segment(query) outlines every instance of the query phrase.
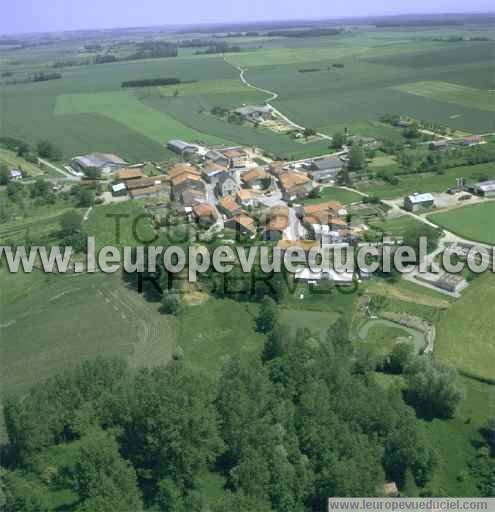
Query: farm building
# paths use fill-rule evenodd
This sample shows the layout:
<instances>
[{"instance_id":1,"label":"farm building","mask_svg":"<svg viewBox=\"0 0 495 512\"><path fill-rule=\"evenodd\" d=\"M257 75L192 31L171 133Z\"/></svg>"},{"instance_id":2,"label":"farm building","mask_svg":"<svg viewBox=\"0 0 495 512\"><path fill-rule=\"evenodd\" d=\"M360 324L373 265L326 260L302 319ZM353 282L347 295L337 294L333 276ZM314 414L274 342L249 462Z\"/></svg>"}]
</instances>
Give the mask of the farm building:
<instances>
[{"instance_id":1,"label":"farm building","mask_svg":"<svg viewBox=\"0 0 495 512\"><path fill-rule=\"evenodd\" d=\"M216 183L215 190L218 196L222 197L227 196L234 194L239 190L239 186L234 176L229 172L223 171L217 178Z\"/></svg>"},{"instance_id":2,"label":"farm building","mask_svg":"<svg viewBox=\"0 0 495 512\"><path fill-rule=\"evenodd\" d=\"M343 160L337 157L329 157L323 159L313 160L309 166L308 171L308 175L314 180L320 182L327 182L335 179L340 171L344 168L345 164L344 164Z\"/></svg>"},{"instance_id":3,"label":"farm building","mask_svg":"<svg viewBox=\"0 0 495 512\"><path fill-rule=\"evenodd\" d=\"M434 141L430 143L429 148L432 150L445 150L449 149L449 142L446 140L440 140L438 141Z\"/></svg>"},{"instance_id":4,"label":"farm building","mask_svg":"<svg viewBox=\"0 0 495 512\"><path fill-rule=\"evenodd\" d=\"M206 200L204 191L197 190L191 189L186 189L179 195L178 199L186 209L192 207L196 204L203 202Z\"/></svg>"},{"instance_id":5,"label":"farm building","mask_svg":"<svg viewBox=\"0 0 495 512\"><path fill-rule=\"evenodd\" d=\"M311 284L316 285L323 281L327 281L332 282L336 285L345 286L349 286L353 284L353 273L349 272L338 272L333 269L323 269L317 272L312 272L310 268L305 268L295 274L295 280Z\"/></svg>"},{"instance_id":6,"label":"farm building","mask_svg":"<svg viewBox=\"0 0 495 512\"><path fill-rule=\"evenodd\" d=\"M287 171L279 176L279 180L283 196L286 201L307 197L313 186L312 180L303 174L296 171Z\"/></svg>"},{"instance_id":7,"label":"farm building","mask_svg":"<svg viewBox=\"0 0 495 512\"><path fill-rule=\"evenodd\" d=\"M246 236L252 238L256 235L256 223L252 218L245 214L241 213L241 214L235 216L225 222L225 226L226 228L234 230L243 236Z\"/></svg>"},{"instance_id":8,"label":"farm building","mask_svg":"<svg viewBox=\"0 0 495 512\"><path fill-rule=\"evenodd\" d=\"M256 167L243 174L241 178L246 187L258 190L268 188L271 180L269 174L261 167Z\"/></svg>"},{"instance_id":9,"label":"farm building","mask_svg":"<svg viewBox=\"0 0 495 512\"><path fill-rule=\"evenodd\" d=\"M125 183L121 182L120 183L114 184L111 186L111 190L112 194L114 197L123 196L127 195L127 187Z\"/></svg>"},{"instance_id":10,"label":"farm building","mask_svg":"<svg viewBox=\"0 0 495 512\"><path fill-rule=\"evenodd\" d=\"M495 197L495 180L491 180L487 181L481 182L475 185L474 189L477 194L483 197Z\"/></svg>"},{"instance_id":11,"label":"farm building","mask_svg":"<svg viewBox=\"0 0 495 512\"><path fill-rule=\"evenodd\" d=\"M180 200L183 193L187 190L196 190L204 194L206 189L205 184L197 174L191 173L186 172L179 175L172 179L172 193L175 200Z\"/></svg>"},{"instance_id":12,"label":"farm building","mask_svg":"<svg viewBox=\"0 0 495 512\"><path fill-rule=\"evenodd\" d=\"M167 148L176 153L182 155L186 153L195 153L198 151L198 147L196 145L190 144L181 140L173 139L175 140L169 140L167 144Z\"/></svg>"},{"instance_id":13,"label":"farm building","mask_svg":"<svg viewBox=\"0 0 495 512\"><path fill-rule=\"evenodd\" d=\"M142 170L141 169L133 168L125 168L127 169L122 169L118 171L114 174L114 177L118 180L124 181L143 178L144 174Z\"/></svg>"},{"instance_id":14,"label":"farm building","mask_svg":"<svg viewBox=\"0 0 495 512\"><path fill-rule=\"evenodd\" d=\"M216 184L219 175L220 175L229 169L225 166L223 166L212 161L208 161L202 168L202 175L207 183Z\"/></svg>"},{"instance_id":15,"label":"farm building","mask_svg":"<svg viewBox=\"0 0 495 512\"><path fill-rule=\"evenodd\" d=\"M76 157L71 160L71 166L78 172L84 172L92 168L98 169L102 175L108 175L112 173L128 166L128 163L119 157L113 154L97 153L94 153Z\"/></svg>"},{"instance_id":16,"label":"farm building","mask_svg":"<svg viewBox=\"0 0 495 512\"><path fill-rule=\"evenodd\" d=\"M128 191L129 195L133 199L143 199L153 197L158 197L162 189L159 185L155 185L151 186L137 188L134 188Z\"/></svg>"},{"instance_id":17,"label":"farm building","mask_svg":"<svg viewBox=\"0 0 495 512\"><path fill-rule=\"evenodd\" d=\"M238 147L232 148L227 148L221 151L224 157L228 159L228 168L240 168L245 167L246 163L247 163L248 157L247 153L243 149Z\"/></svg>"},{"instance_id":18,"label":"farm building","mask_svg":"<svg viewBox=\"0 0 495 512\"><path fill-rule=\"evenodd\" d=\"M216 211L213 205L207 202L203 202L197 204L192 207L192 211L194 216L197 223L204 226L210 226L216 223L218 216Z\"/></svg>"},{"instance_id":19,"label":"farm building","mask_svg":"<svg viewBox=\"0 0 495 512\"><path fill-rule=\"evenodd\" d=\"M9 179L12 181L17 181L22 180L23 177L22 172L20 169L11 169L9 173Z\"/></svg>"},{"instance_id":20,"label":"farm building","mask_svg":"<svg viewBox=\"0 0 495 512\"><path fill-rule=\"evenodd\" d=\"M242 213L241 207L238 205L232 196L225 196L218 202L218 206L221 212L223 213L228 217L233 217Z\"/></svg>"},{"instance_id":21,"label":"farm building","mask_svg":"<svg viewBox=\"0 0 495 512\"><path fill-rule=\"evenodd\" d=\"M223 167L228 168L230 167L230 159L225 156L224 154L219 151L215 150L211 150L207 152L205 156L205 160L207 163L210 162Z\"/></svg>"},{"instance_id":22,"label":"farm building","mask_svg":"<svg viewBox=\"0 0 495 512\"><path fill-rule=\"evenodd\" d=\"M172 180L177 177L181 175L186 173L192 175L201 176L201 174L196 167L189 164L176 164L168 170L167 176Z\"/></svg>"},{"instance_id":23,"label":"farm building","mask_svg":"<svg viewBox=\"0 0 495 512\"><path fill-rule=\"evenodd\" d=\"M272 119L272 111L270 107L265 105L261 106L251 105L247 105L236 109L233 111L246 121L254 123L260 122L266 120Z\"/></svg>"},{"instance_id":24,"label":"farm building","mask_svg":"<svg viewBox=\"0 0 495 512\"><path fill-rule=\"evenodd\" d=\"M417 211L423 208L429 208L434 206L434 198L432 194L428 193L415 193L408 196L404 200L404 209L408 211L413 212Z\"/></svg>"},{"instance_id":25,"label":"farm building","mask_svg":"<svg viewBox=\"0 0 495 512\"><path fill-rule=\"evenodd\" d=\"M465 137L462 142L462 144L468 146L472 146L484 143L483 138L479 135L473 135L471 136Z\"/></svg>"},{"instance_id":26,"label":"farm building","mask_svg":"<svg viewBox=\"0 0 495 512\"><path fill-rule=\"evenodd\" d=\"M327 202L311 205L306 205L298 212L300 216L309 217L314 216L318 217L322 214L329 214L332 216L346 216L348 212L342 203L335 201L327 201Z\"/></svg>"}]
</instances>

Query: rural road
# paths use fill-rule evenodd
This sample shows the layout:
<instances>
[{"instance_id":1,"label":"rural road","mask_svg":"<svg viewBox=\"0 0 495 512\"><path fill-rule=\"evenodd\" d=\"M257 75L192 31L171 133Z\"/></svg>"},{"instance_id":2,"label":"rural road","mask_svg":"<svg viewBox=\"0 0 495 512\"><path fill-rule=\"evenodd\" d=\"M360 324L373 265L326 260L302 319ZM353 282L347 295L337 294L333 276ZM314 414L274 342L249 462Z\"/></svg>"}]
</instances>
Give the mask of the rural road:
<instances>
[{"instance_id":1,"label":"rural road","mask_svg":"<svg viewBox=\"0 0 495 512\"><path fill-rule=\"evenodd\" d=\"M248 87L269 95L269 98L265 100L265 104L270 107L275 114L282 119L288 124L294 128L298 130L304 131L306 128L298 124L291 120L279 110L270 103L279 98L279 93L266 89L261 88L249 82L245 77L245 73L247 70L247 68L243 68L227 60L224 55L224 61L228 64L236 68L240 73L239 77L241 82ZM324 139L331 141L333 138L328 135L317 132L316 135Z\"/></svg>"},{"instance_id":2,"label":"rural road","mask_svg":"<svg viewBox=\"0 0 495 512\"><path fill-rule=\"evenodd\" d=\"M77 177L73 176L66 171L56 166L47 160L38 157L39 162L48 167L63 175L64 175L64 177L73 181L78 181Z\"/></svg>"}]
</instances>

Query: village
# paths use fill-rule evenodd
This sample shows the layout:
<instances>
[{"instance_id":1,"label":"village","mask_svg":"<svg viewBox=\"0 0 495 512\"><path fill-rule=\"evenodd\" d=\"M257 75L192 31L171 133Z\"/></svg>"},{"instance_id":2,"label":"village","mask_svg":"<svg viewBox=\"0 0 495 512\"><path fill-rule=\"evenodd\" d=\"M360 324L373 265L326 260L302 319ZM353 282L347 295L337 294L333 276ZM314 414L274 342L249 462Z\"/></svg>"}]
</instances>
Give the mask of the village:
<instances>
[{"instance_id":1,"label":"village","mask_svg":"<svg viewBox=\"0 0 495 512\"><path fill-rule=\"evenodd\" d=\"M495 180L487 180L467 186L460 180L450 189L442 193L419 192L392 200L374 201L366 194L345 186L341 179L349 165L349 146L343 146L340 150L325 156L294 162L271 160L260 149L249 147L209 147L176 139L166 142L167 148L177 155L177 161L165 169L157 164L142 163L132 164L113 154L96 153L73 157L64 167L67 182L97 189L97 204L109 204L144 199L146 209L159 229L165 229L170 215L195 229L195 240L207 240L215 236L233 244L235 240L262 241L276 245L283 250L291 246L300 246L307 254L313 247L330 248L383 243L372 239L370 221L378 215L394 218L409 216L431 227L438 227L427 219L425 213L437 208L449 209L495 197ZM457 298L468 285L463 275L450 275L443 272L421 274L414 272L404 278ZM358 275L348 272L322 271L316 274L306 268L294 275L296 280L316 286L327 280L335 285L350 286L357 279L369 279L363 271ZM475 243L445 232L438 249L427 257L431 264L443 249L457 250L465 255ZM324 189L348 189L362 199L345 205L337 200L318 199ZM455 142L443 140L429 144L431 151L442 151L446 145ZM467 138L455 143L469 146L484 143L483 138ZM10 169L10 181L21 181L23 177L21 170ZM360 144L377 145L375 138L359 139ZM400 236L388 242L393 245L403 242ZM247 109L250 118L254 109Z\"/></svg>"}]
</instances>

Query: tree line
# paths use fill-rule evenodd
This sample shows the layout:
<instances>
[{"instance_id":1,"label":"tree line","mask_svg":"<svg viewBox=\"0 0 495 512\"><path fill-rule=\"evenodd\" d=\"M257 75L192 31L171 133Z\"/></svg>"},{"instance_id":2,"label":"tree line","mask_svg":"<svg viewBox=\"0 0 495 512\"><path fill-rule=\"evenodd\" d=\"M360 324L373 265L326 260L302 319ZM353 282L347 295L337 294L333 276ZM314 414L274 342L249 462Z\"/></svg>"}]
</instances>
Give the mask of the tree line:
<instances>
[{"instance_id":1,"label":"tree line","mask_svg":"<svg viewBox=\"0 0 495 512\"><path fill-rule=\"evenodd\" d=\"M53 510L52 493L62 491L72 498L66 509L78 512L117 510L139 511L144 507L163 511L262 512L325 511L328 496L380 496L386 479L395 480L402 489L410 480L427 496L438 492L428 485L438 457L412 407L407 405L399 388L383 389L350 343L345 322L339 320L322 339L305 330L290 334L279 321L273 301L264 299L255 327L267 337L263 353L228 358L217 378L191 370L179 347L170 364L131 372L122 359L99 359L85 362L32 388L25 397L8 399L3 410L10 443L3 448L3 485L1 497L9 510L45 512ZM200 480L208 472L222 476L226 487L213 505L207 507ZM441 385L423 390L431 396ZM425 379L418 377L418 389L426 386Z\"/></svg>"}]
</instances>

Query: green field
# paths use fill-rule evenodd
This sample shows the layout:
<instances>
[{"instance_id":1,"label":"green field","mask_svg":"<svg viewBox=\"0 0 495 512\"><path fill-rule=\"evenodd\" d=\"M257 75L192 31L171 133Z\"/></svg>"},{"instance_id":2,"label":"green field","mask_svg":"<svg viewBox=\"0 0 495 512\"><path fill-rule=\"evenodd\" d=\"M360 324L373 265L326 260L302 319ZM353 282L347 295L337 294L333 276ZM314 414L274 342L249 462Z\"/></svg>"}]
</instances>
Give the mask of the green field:
<instances>
[{"instance_id":1,"label":"green field","mask_svg":"<svg viewBox=\"0 0 495 512\"><path fill-rule=\"evenodd\" d=\"M308 199L304 200L304 204L317 204L328 201L338 201L344 204L348 204L362 201L362 196L352 191L340 188L334 187L322 187L318 198Z\"/></svg>"},{"instance_id":2,"label":"green field","mask_svg":"<svg viewBox=\"0 0 495 512\"><path fill-rule=\"evenodd\" d=\"M38 166L19 157L12 151L5 149L0 148L0 163L4 163L11 168L16 168L20 169L26 173L31 177L39 176L44 174L44 171Z\"/></svg>"},{"instance_id":3,"label":"green field","mask_svg":"<svg viewBox=\"0 0 495 512\"><path fill-rule=\"evenodd\" d=\"M131 161L146 160L163 161L173 157L163 145L170 136L202 141L258 146L278 156L304 158L328 152L327 143L301 144L285 136L264 130L230 124L207 114L215 106L233 108L245 103L262 103L268 95L241 85L236 65L246 67L246 77L251 83L280 94L274 105L296 122L330 134L348 127L351 133L400 139L400 131L380 124L378 120L384 113L395 112L415 118L438 123L468 132L489 132L495 130L491 89L495 89L492 69L493 45L491 41L449 43L427 40L433 34L426 31L424 41L409 30L361 30L337 36L308 38L240 38L241 53L228 55L227 62L219 55L195 55L191 49L181 49L179 57L62 68L63 79L47 82L3 86L1 132L6 135L21 138L33 144L46 137L62 149L66 158L92 151L116 153ZM0 56L0 71L9 71L20 77L41 69L49 70L54 61L78 55L78 46L66 40L58 45L12 51L8 58ZM122 92L119 87L124 80L176 77L187 83L176 86ZM458 30L466 34L485 34L482 29L465 26ZM303 68L318 69L313 73L300 73ZM449 33L439 26L433 33ZM123 56L129 50L122 47Z\"/></svg>"},{"instance_id":4,"label":"green field","mask_svg":"<svg viewBox=\"0 0 495 512\"><path fill-rule=\"evenodd\" d=\"M435 81L428 81L424 82L416 82L397 86L396 89L411 94L429 98L437 99L444 102L462 105L482 110L495 111L495 96L493 92L473 88L451 83Z\"/></svg>"},{"instance_id":5,"label":"green field","mask_svg":"<svg viewBox=\"0 0 495 512\"><path fill-rule=\"evenodd\" d=\"M457 302L443 315L437 327L437 338L435 348L436 357L443 361L471 374L490 379L494 379L495 343L493 333L495 329L495 317L493 313L493 306L495 299L495 275L488 273L475 279Z\"/></svg>"},{"instance_id":6,"label":"green field","mask_svg":"<svg viewBox=\"0 0 495 512\"><path fill-rule=\"evenodd\" d=\"M150 216L145 213L143 201L130 201L106 206L97 207L92 210L84 227L87 236L95 237L97 251L105 246L113 246L118 247L144 245L154 240L155 234L152 228L151 223Z\"/></svg>"},{"instance_id":7,"label":"green field","mask_svg":"<svg viewBox=\"0 0 495 512\"><path fill-rule=\"evenodd\" d=\"M103 115L133 130L137 131L151 140L163 145L172 138L177 138L200 142L207 144L219 144L233 142L217 138L206 133L201 133L185 126L171 117L144 104L133 94L127 91L113 91L88 94L74 94L58 96L55 111L55 115L94 114Z\"/></svg>"},{"instance_id":8,"label":"green field","mask_svg":"<svg viewBox=\"0 0 495 512\"><path fill-rule=\"evenodd\" d=\"M429 215L428 218L448 230L453 232L458 235L467 239L490 244L495 245L495 226L494 222L495 216L495 201L472 205L470 205L445 212L441 212Z\"/></svg>"},{"instance_id":9,"label":"green field","mask_svg":"<svg viewBox=\"0 0 495 512\"><path fill-rule=\"evenodd\" d=\"M376 196L382 199L393 199L405 196L415 192L446 192L448 188L456 187L456 178L462 177L468 182L476 182L495 173L495 167L493 163L468 166L455 167L445 170L443 174L431 173L416 173L397 176L400 182L396 185L376 179L370 182L357 182L355 185L358 189L370 195ZM390 168L389 171L393 175L397 168Z\"/></svg>"}]
</instances>

